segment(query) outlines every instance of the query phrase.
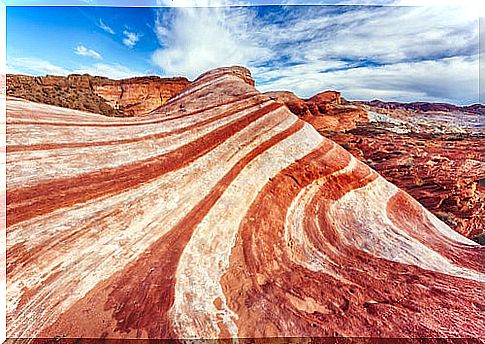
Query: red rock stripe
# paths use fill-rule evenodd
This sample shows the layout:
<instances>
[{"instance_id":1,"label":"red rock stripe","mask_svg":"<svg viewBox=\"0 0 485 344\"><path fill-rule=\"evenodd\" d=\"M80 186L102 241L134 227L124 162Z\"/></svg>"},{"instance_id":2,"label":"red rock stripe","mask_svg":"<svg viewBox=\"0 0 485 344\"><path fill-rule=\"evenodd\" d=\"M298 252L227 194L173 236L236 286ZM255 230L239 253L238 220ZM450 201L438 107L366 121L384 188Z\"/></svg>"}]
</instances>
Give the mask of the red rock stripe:
<instances>
[{"instance_id":1,"label":"red rock stripe","mask_svg":"<svg viewBox=\"0 0 485 344\"><path fill-rule=\"evenodd\" d=\"M110 194L119 193L142 183L147 182L168 172L179 169L204 155L244 128L251 123L282 106L281 104L272 103L228 124L171 152L128 165L85 174L71 178L47 181L33 186L19 188L7 191L7 226L38 216L46 214L56 209L69 206Z\"/></svg>"},{"instance_id":2,"label":"red rock stripe","mask_svg":"<svg viewBox=\"0 0 485 344\"><path fill-rule=\"evenodd\" d=\"M95 142L73 143L52 143L28 145L19 145L7 146L7 153L15 152L59 149L66 148L75 148L94 147L126 144L148 140L155 140L175 135L194 129L198 128L217 121L221 119L232 115L238 112L244 111L252 107L262 104L265 101L260 101L260 102L248 104L244 102L241 107L233 108L228 111L200 122L175 130L169 132L165 132L127 139Z\"/></svg>"},{"instance_id":3,"label":"red rock stripe","mask_svg":"<svg viewBox=\"0 0 485 344\"><path fill-rule=\"evenodd\" d=\"M174 336L170 329L170 320L167 313L173 304L174 298L175 275L179 260L184 248L190 239L194 230L233 181L249 162L275 145L303 128L304 122L298 121L287 129L264 142L249 153L242 159L222 178L205 198L201 201L169 232L145 252L139 259L126 269L118 280L112 284L113 288L105 308L113 309L113 317L118 321L116 331L125 332L135 330L139 333L147 332L150 338L164 338Z\"/></svg>"},{"instance_id":4,"label":"red rock stripe","mask_svg":"<svg viewBox=\"0 0 485 344\"><path fill-rule=\"evenodd\" d=\"M203 108L198 109L195 111L189 113L185 113L181 115L168 118L164 118L151 121L139 121L135 122L115 123L94 123L72 122L48 122L26 121L8 121L6 125L34 125L62 127L67 127L71 126L78 127L124 127L144 125L157 124L161 123L191 116L197 115L203 112L209 111L216 108L238 102L258 95L260 94L246 94L246 95L233 99ZM7 115L8 118L8 112Z\"/></svg>"},{"instance_id":5,"label":"red rock stripe","mask_svg":"<svg viewBox=\"0 0 485 344\"><path fill-rule=\"evenodd\" d=\"M401 190L389 200L387 207L387 213L390 220L394 223L396 227L404 228L410 236L450 260L454 264L485 273L485 247L480 245L472 247L454 243L444 236L435 228L426 215L423 207L403 192ZM417 230L415 224L418 220L427 230ZM406 209L405 213L401 209ZM451 245L454 249L449 249Z\"/></svg>"},{"instance_id":6,"label":"red rock stripe","mask_svg":"<svg viewBox=\"0 0 485 344\"><path fill-rule=\"evenodd\" d=\"M222 74L214 79L210 80L196 80L190 84L190 88L184 90L178 94L168 100L164 105L169 106L182 101L190 96L191 99L198 98L195 94L203 92L209 87L216 88L221 86L228 81L221 80L217 80L224 76ZM246 96L249 93L253 93L255 89L246 88L242 94L234 94L231 96L237 96L238 98ZM214 81L210 86L206 85L204 88L199 88L202 84L211 82L209 81ZM231 93L235 93L234 91Z\"/></svg>"},{"instance_id":7,"label":"red rock stripe","mask_svg":"<svg viewBox=\"0 0 485 344\"><path fill-rule=\"evenodd\" d=\"M329 167L334 168L332 160L324 156L326 148L307 156L274 177L260 193L248 212L240 228L237 241L230 258L230 267L221 282L229 307L238 314L239 318L236 322L240 337L297 336L302 333L309 337L335 336L404 337L477 336L481 330L480 325L468 319L482 319L479 313L483 303L476 301L476 291L484 286L476 281L466 280L375 257L341 242L338 237L334 237L333 244L337 253L333 253L324 245L335 230L328 209L332 199L344 193L350 180L354 188L367 184L371 178L364 168L345 174L329 178L305 210L304 231L318 250L336 262L335 266L329 263L323 266L323 271L313 271L294 262L287 254L291 242L285 242L284 229L286 215L292 201L304 187L329 173ZM352 282L348 284L324 271L332 267L338 276ZM348 154L340 150L338 155Z\"/></svg>"}]
</instances>

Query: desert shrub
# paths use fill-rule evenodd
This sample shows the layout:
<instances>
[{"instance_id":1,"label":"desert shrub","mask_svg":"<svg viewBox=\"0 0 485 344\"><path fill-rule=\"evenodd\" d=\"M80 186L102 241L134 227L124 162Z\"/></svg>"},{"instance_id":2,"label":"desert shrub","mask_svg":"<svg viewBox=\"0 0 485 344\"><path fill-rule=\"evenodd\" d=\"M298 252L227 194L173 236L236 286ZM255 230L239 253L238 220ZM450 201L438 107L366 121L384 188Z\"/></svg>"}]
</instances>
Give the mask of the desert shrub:
<instances>
[{"instance_id":1,"label":"desert shrub","mask_svg":"<svg viewBox=\"0 0 485 344\"><path fill-rule=\"evenodd\" d=\"M350 150L350 148L351 148L349 144L345 143L342 143L341 146L343 148L346 150Z\"/></svg>"},{"instance_id":2,"label":"desert shrub","mask_svg":"<svg viewBox=\"0 0 485 344\"><path fill-rule=\"evenodd\" d=\"M435 213L436 217L437 217L442 221L450 225L454 226L458 225L456 221L450 214L442 212L437 212L439 213Z\"/></svg>"},{"instance_id":3,"label":"desert shrub","mask_svg":"<svg viewBox=\"0 0 485 344\"><path fill-rule=\"evenodd\" d=\"M407 168L411 168L413 166L414 162L414 158L410 157L408 158L403 162L402 166Z\"/></svg>"}]
</instances>

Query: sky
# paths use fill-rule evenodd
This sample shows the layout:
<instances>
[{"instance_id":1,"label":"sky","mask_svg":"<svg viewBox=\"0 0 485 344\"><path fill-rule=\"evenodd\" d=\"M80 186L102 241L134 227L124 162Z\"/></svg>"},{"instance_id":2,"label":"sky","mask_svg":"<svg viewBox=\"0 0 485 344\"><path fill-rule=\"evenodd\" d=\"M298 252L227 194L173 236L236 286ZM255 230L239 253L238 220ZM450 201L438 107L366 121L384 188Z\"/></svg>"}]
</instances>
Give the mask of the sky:
<instances>
[{"instance_id":1,"label":"sky","mask_svg":"<svg viewBox=\"0 0 485 344\"><path fill-rule=\"evenodd\" d=\"M40 6L37 0L7 1L7 33L6 38L7 72L33 75L83 73L105 76L116 79L142 75L183 76L193 79L207 70L221 66L242 65L250 69L260 91L288 90L305 99L327 89L339 90L345 98L353 100L419 101L444 102L465 105L479 102L479 11L474 2L448 0L447 7L431 5L416 7L414 0L383 0L378 3L365 0L359 2L362 6L348 4L357 2L330 0L307 0L305 6L295 0L279 5L275 1L257 0L250 3L233 0L209 1L177 0L177 8L174 0L143 0L135 2L139 6L157 6L153 7L111 7L110 0L52 0L49 6ZM131 5L129 0L118 0L117 4Z\"/></svg>"}]
</instances>

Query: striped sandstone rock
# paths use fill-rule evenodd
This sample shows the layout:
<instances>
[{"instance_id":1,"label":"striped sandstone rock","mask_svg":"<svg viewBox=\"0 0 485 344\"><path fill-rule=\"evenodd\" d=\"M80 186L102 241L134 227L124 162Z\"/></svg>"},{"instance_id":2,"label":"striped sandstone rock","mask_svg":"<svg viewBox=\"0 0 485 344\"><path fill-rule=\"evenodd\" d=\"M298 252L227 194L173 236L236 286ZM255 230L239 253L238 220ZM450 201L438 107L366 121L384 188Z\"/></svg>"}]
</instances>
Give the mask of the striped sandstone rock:
<instances>
[{"instance_id":1,"label":"striped sandstone rock","mask_svg":"<svg viewBox=\"0 0 485 344\"><path fill-rule=\"evenodd\" d=\"M484 292L484 248L454 232L410 197L333 142L319 135L314 128L256 89L247 69L237 67L212 70L149 116L118 119L9 98L7 108L7 337L182 338L349 336L398 337L478 337L483 334L485 302L478 297Z\"/></svg>"}]
</instances>

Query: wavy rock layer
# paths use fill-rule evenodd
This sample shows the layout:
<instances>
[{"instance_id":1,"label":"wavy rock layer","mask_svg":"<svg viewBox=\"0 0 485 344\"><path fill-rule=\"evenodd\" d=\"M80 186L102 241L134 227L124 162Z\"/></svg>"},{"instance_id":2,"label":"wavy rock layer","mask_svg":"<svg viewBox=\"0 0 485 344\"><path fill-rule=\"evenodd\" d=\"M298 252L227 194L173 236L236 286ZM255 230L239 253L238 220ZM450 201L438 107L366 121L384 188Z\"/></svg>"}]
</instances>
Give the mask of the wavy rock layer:
<instances>
[{"instance_id":1,"label":"wavy rock layer","mask_svg":"<svg viewBox=\"0 0 485 344\"><path fill-rule=\"evenodd\" d=\"M438 217L459 233L469 238L478 238L485 235L485 185L480 185L480 180L485 177L485 151L482 147L485 143L485 137L476 137L456 134L440 135L432 135L424 133L407 133L399 134L383 129L378 125L366 125L345 133L335 133L330 136L332 140L340 144L355 156L370 165L388 180L407 192Z\"/></svg>"},{"instance_id":2,"label":"wavy rock layer","mask_svg":"<svg viewBox=\"0 0 485 344\"><path fill-rule=\"evenodd\" d=\"M484 292L484 248L457 234L408 196L332 141L324 138L285 107L253 89L248 71L242 68L223 68L205 74L152 115L141 118L117 119L13 99L8 100L7 149L7 305L8 337L193 338L295 336L478 337L483 334L485 304L478 296Z\"/></svg>"},{"instance_id":3,"label":"wavy rock layer","mask_svg":"<svg viewBox=\"0 0 485 344\"><path fill-rule=\"evenodd\" d=\"M387 103L379 101L363 102L349 102L342 98L339 92L331 91L322 92L307 100L300 99L295 94L286 91L266 92L271 99L284 104L301 119L309 123L325 136L340 144L360 160L369 165L391 182L408 193L457 232L479 242L485 240L485 150L480 148L485 145L485 133L483 113L484 106L478 104L466 107L459 107L449 104L421 103Z\"/></svg>"}]
</instances>

